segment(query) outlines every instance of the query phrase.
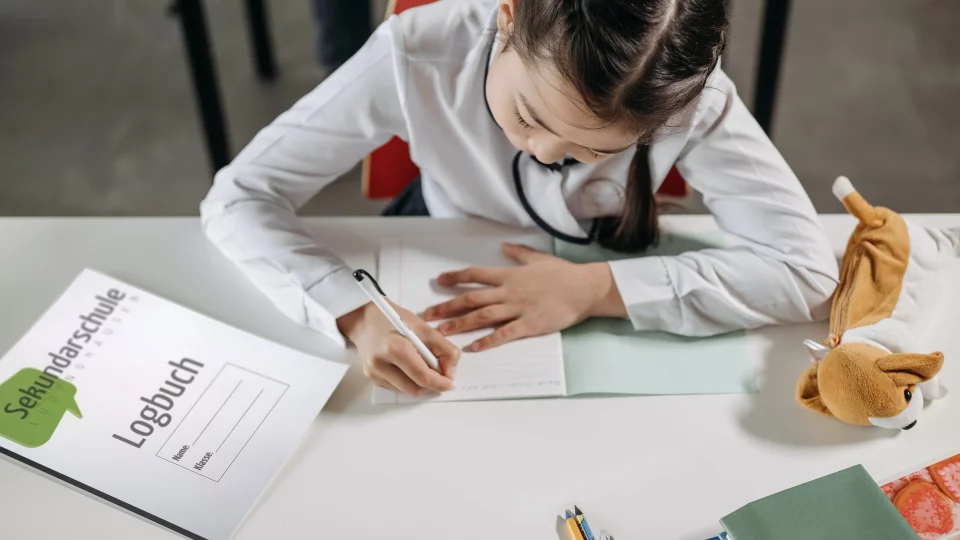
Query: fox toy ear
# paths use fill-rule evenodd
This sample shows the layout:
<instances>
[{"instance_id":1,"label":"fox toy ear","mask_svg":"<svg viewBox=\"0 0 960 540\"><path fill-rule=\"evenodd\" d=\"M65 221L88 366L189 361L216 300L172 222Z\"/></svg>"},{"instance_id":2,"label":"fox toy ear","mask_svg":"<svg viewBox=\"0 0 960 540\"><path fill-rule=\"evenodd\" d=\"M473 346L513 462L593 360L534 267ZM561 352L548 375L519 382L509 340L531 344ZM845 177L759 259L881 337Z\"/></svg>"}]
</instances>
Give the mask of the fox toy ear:
<instances>
[{"instance_id":1,"label":"fox toy ear","mask_svg":"<svg viewBox=\"0 0 960 540\"><path fill-rule=\"evenodd\" d=\"M941 370L944 360L943 353L938 352L927 355L910 353L892 354L879 358L876 363L877 367L887 374L896 385L903 386L917 384L932 379Z\"/></svg>"},{"instance_id":2,"label":"fox toy ear","mask_svg":"<svg viewBox=\"0 0 960 540\"><path fill-rule=\"evenodd\" d=\"M818 386L817 371L819 364L813 364L802 374L798 381L797 390L797 401L802 405L816 412L833 417L833 415L825 405L822 400Z\"/></svg>"}]
</instances>

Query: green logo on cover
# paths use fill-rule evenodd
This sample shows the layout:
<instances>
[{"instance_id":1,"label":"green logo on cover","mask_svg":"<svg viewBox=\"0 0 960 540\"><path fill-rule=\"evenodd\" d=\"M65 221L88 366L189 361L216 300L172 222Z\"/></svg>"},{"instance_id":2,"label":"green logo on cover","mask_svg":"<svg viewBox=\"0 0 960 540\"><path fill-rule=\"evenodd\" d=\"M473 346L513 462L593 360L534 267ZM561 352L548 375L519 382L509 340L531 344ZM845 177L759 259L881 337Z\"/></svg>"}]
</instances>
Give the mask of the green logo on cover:
<instances>
[{"instance_id":1,"label":"green logo on cover","mask_svg":"<svg viewBox=\"0 0 960 540\"><path fill-rule=\"evenodd\" d=\"M0 436L26 447L31 448L39 447L48 442L60 423L67 410L78 418L83 418L75 399L76 387L71 383L45 373L35 368L24 368L0 386Z\"/></svg>"}]
</instances>

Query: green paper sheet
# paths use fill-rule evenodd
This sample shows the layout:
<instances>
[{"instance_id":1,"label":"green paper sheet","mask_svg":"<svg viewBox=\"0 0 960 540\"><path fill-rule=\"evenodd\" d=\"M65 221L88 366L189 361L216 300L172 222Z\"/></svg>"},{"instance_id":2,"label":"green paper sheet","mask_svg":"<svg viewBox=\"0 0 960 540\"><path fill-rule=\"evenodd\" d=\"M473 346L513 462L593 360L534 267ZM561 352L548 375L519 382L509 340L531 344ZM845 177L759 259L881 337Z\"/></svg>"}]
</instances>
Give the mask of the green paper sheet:
<instances>
[{"instance_id":1,"label":"green paper sheet","mask_svg":"<svg viewBox=\"0 0 960 540\"><path fill-rule=\"evenodd\" d=\"M919 540L917 535L862 466L858 465L844 470L794 487L751 503L723 518L720 523L734 540L805 540L824 539Z\"/></svg>"},{"instance_id":2,"label":"green paper sheet","mask_svg":"<svg viewBox=\"0 0 960 540\"><path fill-rule=\"evenodd\" d=\"M737 332L709 338L689 338L658 332L636 332L629 320L613 319L591 319L563 332L562 339L567 395L588 394L684 394L749 393L756 392L755 373L749 357L745 332ZM674 255L688 251L723 246L723 237L719 232L694 235L663 234L659 247L647 252L645 256ZM554 248L557 255L572 262L583 263L622 259L628 257L593 245L583 246L556 241Z\"/></svg>"}]
</instances>

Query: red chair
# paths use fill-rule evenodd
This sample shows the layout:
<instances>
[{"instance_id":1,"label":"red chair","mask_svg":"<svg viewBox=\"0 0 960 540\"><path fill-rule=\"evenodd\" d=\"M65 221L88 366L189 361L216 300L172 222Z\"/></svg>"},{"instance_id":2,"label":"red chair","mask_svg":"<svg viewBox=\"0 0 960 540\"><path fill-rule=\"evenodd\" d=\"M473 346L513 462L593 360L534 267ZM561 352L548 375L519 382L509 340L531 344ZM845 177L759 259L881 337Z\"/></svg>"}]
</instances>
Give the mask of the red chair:
<instances>
[{"instance_id":1,"label":"red chair","mask_svg":"<svg viewBox=\"0 0 960 540\"><path fill-rule=\"evenodd\" d=\"M362 190L367 199L392 199L420 174L418 167L411 160L407 143L395 137L366 157L363 163L362 174ZM688 186L674 166L656 194L672 198L685 198L689 192ZM391 0L388 5L386 15L398 14L407 9L431 3L436 0Z\"/></svg>"}]
</instances>

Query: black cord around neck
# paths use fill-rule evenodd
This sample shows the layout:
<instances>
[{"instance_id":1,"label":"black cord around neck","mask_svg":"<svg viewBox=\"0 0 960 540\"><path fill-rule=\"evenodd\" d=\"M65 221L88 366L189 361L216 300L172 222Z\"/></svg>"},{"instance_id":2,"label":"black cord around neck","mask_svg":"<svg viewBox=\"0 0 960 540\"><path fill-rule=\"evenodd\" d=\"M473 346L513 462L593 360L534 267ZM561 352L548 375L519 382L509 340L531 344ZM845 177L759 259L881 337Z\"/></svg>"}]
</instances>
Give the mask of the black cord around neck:
<instances>
[{"instance_id":1,"label":"black cord around neck","mask_svg":"<svg viewBox=\"0 0 960 540\"><path fill-rule=\"evenodd\" d=\"M524 152L518 151L514 158L512 166L515 188L521 203L527 213L540 228L555 238L572 244L585 245L591 244L595 239L598 231L599 221L594 219L587 237L580 237L572 236L557 230L550 225L537 213L529 202L523 189L519 167L519 163ZM562 168L562 165L556 164L557 166Z\"/></svg>"}]
</instances>

